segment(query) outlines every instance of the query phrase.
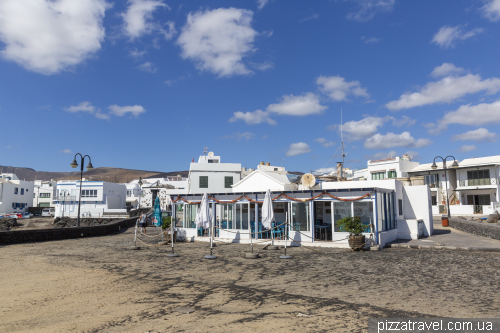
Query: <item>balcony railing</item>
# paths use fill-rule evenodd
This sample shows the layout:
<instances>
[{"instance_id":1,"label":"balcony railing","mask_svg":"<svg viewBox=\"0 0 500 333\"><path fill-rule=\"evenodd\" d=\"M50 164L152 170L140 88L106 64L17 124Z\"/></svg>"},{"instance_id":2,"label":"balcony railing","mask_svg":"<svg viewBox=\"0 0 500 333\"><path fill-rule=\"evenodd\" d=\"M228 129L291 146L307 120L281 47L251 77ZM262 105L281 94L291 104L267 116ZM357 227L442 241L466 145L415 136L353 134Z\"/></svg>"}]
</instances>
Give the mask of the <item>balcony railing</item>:
<instances>
[{"instance_id":1,"label":"balcony railing","mask_svg":"<svg viewBox=\"0 0 500 333\"><path fill-rule=\"evenodd\" d=\"M484 178L480 179L474 179L460 180L459 183L460 186L476 186L495 185L499 185L500 183L500 178Z\"/></svg>"},{"instance_id":2,"label":"balcony railing","mask_svg":"<svg viewBox=\"0 0 500 333\"><path fill-rule=\"evenodd\" d=\"M76 196L54 196L53 201L76 201Z\"/></svg>"}]
</instances>

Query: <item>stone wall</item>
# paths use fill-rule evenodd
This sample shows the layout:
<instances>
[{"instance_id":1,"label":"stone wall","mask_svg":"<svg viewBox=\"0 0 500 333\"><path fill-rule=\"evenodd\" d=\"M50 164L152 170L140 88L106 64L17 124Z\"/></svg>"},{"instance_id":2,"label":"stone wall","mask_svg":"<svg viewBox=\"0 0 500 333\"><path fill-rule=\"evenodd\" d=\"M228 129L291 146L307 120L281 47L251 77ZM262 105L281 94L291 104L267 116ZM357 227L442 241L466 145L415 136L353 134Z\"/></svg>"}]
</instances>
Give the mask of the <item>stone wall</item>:
<instances>
[{"instance_id":1,"label":"stone wall","mask_svg":"<svg viewBox=\"0 0 500 333\"><path fill-rule=\"evenodd\" d=\"M474 222L460 219L451 218L449 221L449 226L455 229L465 232L485 237L493 239L500 240L500 224L496 223L496 224L485 223L479 222Z\"/></svg>"},{"instance_id":2,"label":"stone wall","mask_svg":"<svg viewBox=\"0 0 500 333\"><path fill-rule=\"evenodd\" d=\"M119 232L123 229L134 226L136 222L137 218L127 218L129 219L120 220L106 224L87 226L60 228L36 229L28 230L0 231L0 245L37 242L58 240L78 238L88 237L103 236Z\"/></svg>"}]
</instances>

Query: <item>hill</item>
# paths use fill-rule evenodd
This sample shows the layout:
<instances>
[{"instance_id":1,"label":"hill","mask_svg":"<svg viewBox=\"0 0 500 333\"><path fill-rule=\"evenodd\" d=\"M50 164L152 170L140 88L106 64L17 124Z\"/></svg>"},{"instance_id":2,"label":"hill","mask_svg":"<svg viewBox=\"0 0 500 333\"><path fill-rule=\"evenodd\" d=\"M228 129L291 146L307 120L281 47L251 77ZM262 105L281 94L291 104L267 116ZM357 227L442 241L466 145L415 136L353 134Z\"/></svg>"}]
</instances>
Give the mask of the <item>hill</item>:
<instances>
[{"instance_id":1,"label":"hill","mask_svg":"<svg viewBox=\"0 0 500 333\"><path fill-rule=\"evenodd\" d=\"M140 177L144 179L151 178L156 178L181 175L183 177L188 177L188 171L161 172L157 171L149 171L129 169L105 167L100 167L92 170L83 172L83 177L89 180L96 180L118 183L126 183L131 181ZM68 172L57 172L37 171L31 168L4 166L0 166L0 173L15 173L19 179L28 181L41 180L78 180L80 177L80 171Z\"/></svg>"}]
</instances>

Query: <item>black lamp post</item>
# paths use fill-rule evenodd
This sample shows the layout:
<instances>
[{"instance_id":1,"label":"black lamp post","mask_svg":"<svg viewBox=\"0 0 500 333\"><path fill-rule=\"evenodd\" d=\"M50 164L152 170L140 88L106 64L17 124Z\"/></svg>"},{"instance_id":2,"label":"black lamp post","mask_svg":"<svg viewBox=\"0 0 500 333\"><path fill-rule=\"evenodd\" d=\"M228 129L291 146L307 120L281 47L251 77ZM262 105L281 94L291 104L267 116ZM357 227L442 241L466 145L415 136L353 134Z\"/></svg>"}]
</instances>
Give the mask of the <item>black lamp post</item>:
<instances>
[{"instance_id":1,"label":"black lamp post","mask_svg":"<svg viewBox=\"0 0 500 333\"><path fill-rule=\"evenodd\" d=\"M454 162L453 161L452 167L455 169L457 169L459 165L455 158L452 156L448 156L445 158L440 157L442 156L438 156L436 157L435 157L432 165L431 168L435 170L438 166L436 165L435 160L437 158L441 158L443 162L443 168L445 172L445 180L446 192L447 212L448 218L450 218L450 214L449 199L448 195L447 176L447 172L446 161L448 158L449 157L453 158Z\"/></svg>"},{"instance_id":2,"label":"black lamp post","mask_svg":"<svg viewBox=\"0 0 500 333\"><path fill-rule=\"evenodd\" d=\"M83 156L79 153L76 153L74 159L71 164L70 164L72 168L76 168L78 165L76 158L77 155L80 155L81 159L81 168L80 187L78 201L78 208L77 225L79 228L80 224L80 210L82 194L81 192L82 190L82 183L83 169L84 161L85 157L88 157L89 161L88 166L87 164L86 169L89 171L93 169L90 156L87 155Z\"/></svg>"},{"instance_id":3,"label":"black lamp post","mask_svg":"<svg viewBox=\"0 0 500 333\"><path fill-rule=\"evenodd\" d=\"M140 213L141 213L140 209L141 205L142 189L143 181L142 183L142 178L141 176L138 182L139 187L140 185L139 192L139 202L138 208L139 210L138 215L140 218Z\"/></svg>"}]
</instances>

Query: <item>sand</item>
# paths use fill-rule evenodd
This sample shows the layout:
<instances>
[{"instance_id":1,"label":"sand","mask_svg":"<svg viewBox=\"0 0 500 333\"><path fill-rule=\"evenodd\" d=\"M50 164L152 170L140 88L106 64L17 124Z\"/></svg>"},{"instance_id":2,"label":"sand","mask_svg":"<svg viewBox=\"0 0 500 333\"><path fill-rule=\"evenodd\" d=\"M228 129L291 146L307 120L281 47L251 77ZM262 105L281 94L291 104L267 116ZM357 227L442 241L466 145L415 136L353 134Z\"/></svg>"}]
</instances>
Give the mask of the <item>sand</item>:
<instances>
[{"instance_id":1,"label":"sand","mask_svg":"<svg viewBox=\"0 0 500 333\"><path fill-rule=\"evenodd\" d=\"M167 258L168 246L149 246L137 251L131 250L133 229L116 235L84 239L5 246L0 248L0 296L0 332L294 332L366 332L368 318L427 317L495 318L500 311L500 253L434 250L392 249L365 252L320 248L317 252L304 248L292 248L287 252L294 257L290 260L278 259L282 251L267 251L256 245L263 258L255 260L243 258L250 245L220 244L213 251L219 258L212 261L203 258L208 252L208 243L178 243L176 248L179 258Z\"/></svg>"}]
</instances>

